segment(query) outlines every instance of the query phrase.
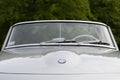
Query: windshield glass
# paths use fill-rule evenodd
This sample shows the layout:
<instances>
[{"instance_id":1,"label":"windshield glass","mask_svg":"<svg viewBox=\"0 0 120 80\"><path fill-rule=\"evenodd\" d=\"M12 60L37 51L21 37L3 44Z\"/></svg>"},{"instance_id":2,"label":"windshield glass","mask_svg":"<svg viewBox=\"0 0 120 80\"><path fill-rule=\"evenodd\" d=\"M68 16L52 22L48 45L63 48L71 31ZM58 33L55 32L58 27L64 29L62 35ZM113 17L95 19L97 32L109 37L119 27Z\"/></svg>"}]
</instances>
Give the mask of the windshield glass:
<instances>
[{"instance_id":1,"label":"windshield glass","mask_svg":"<svg viewBox=\"0 0 120 80\"><path fill-rule=\"evenodd\" d=\"M84 42L97 42L99 41L110 44L107 46L113 46L113 44L110 37L107 27L103 26L104 25L95 24L79 23L73 23L75 22L70 23L64 22L65 23L55 22L46 22L44 23L30 23L17 25L13 27L11 35L9 40L7 46L11 46L27 44L33 44L45 42L50 42L54 43L58 41L58 42L67 40L66 43L71 43L69 42L71 39L71 42L75 41L75 43L78 43L83 42L85 44ZM96 45L98 45L97 43Z\"/></svg>"}]
</instances>

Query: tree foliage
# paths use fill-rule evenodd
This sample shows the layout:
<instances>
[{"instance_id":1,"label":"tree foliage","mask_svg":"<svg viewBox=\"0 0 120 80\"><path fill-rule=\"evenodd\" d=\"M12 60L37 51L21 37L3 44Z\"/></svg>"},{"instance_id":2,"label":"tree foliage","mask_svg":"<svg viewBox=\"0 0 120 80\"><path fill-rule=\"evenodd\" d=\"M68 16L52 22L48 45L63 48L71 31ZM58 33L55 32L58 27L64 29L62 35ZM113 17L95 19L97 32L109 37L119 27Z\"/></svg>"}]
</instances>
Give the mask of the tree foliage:
<instances>
[{"instance_id":1,"label":"tree foliage","mask_svg":"<svg viewBox=\"0 0 120 80\"><path fill-rule=\"evenodd\" d=\"M112 27L112 29L114 33L116 39L119 45L120 45L120 37L119 33L120 25L120 17L119 19L120 13L120 4L119 0L0 0L0 46L1 46L3 42L7 32L10 26L17 22L25 21L36 20L48 20L52 19L57 20L91 20L103 22L107 24Z\"/></svg>"},{"instance_id":2,"label":"tree foliage","mask_svg":"<svg viewBox=\"0 0 120 80\"><path fill-rule=\"evenodd\" d=\"M93 0L89 0L90 4L90 8L92 13L97 20L98 21L103 22L107 24L111 27L114 34L114 36L120 48L120 17L119 19L120 13L120 0L95 0L97 1Z\"/></svg>"}]
</instances>

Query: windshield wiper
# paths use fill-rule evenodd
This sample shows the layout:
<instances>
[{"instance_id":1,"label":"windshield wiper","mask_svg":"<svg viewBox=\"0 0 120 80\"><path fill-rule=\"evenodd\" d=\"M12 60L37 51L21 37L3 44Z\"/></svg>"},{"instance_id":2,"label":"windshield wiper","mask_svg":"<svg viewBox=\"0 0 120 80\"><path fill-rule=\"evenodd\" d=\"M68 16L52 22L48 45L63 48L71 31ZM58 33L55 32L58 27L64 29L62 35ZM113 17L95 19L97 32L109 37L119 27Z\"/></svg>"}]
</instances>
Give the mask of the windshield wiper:
<instances>
[{"instance_id":1,"label":"windshield wiper","mask_svg":"<svg viewBox=\"0 0 120 80\"><path fill-rule=\"evenodd\" d=\"M98 45L110 45L110 43L104 42L103 41L88 41L88 42L86 41L85 43L88 43L88 44L98 44ZM84 43L84 42L83 43Z\"/></svg>"},{"instance_id":2,"label":"windshield wiper","mask_svg":"<svg viewBox=\"0 0 120 80\"><path fill-rule=\"evenodd\" d=\"M53 39L48 41L42 42L40 43L76 43L76 41L74 40L67 40L64 38L53 38Z\"/></svg>"}]
</instances>

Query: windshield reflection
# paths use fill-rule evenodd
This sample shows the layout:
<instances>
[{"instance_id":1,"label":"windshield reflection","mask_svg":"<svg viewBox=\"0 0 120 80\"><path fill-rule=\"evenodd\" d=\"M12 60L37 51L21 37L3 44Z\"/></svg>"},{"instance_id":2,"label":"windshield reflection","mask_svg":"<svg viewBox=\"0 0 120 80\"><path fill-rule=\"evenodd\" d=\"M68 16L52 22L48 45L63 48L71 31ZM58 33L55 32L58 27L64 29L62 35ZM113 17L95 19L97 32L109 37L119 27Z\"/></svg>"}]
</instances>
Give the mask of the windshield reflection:
<instances>
[{"instance_id":1,"label":"windshield reflection","mask_svg":"<svg viewBox=\"0 0 120 80\"><path fill-rule=\"evenodd\" d=\"M101 25L94 24L80 23L55 23L51 22L53 23L35 23L25 24L17 25L13 28L12 33L12 35L11 35L8 43L7 46L12 46L19 45L32 44L45 42L48 43L48 42L53 43L78 43L83 42L85 45L86 43L84 42L88 42L87 44L91 44L89 42L101 42L101 46L103 41L105 43L110 45L107 46L113 46L110 36L106 27Z\"/></svg>"}]
</instances>

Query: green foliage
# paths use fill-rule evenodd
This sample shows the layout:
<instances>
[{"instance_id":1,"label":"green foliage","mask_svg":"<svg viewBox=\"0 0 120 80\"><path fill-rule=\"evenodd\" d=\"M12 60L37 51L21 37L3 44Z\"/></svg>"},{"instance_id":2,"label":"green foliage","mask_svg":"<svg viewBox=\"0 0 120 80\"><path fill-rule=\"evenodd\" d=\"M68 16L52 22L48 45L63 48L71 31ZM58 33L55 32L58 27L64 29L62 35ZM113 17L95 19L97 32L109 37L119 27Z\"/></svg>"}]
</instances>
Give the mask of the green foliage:
<instances>
[{"instance_id":1,"label":"green foliage","mask_svg":"<svg viewBox=\"0 0 120 80\"><path fill-rule=\"evenodd\" d=\"M97 20L98 21L103 22L107 24L111 27L114 34L116 40L119 46L120 46L120 17L119 19L120 13L120 0L95 0L97 1L93 0L89 0L90 4L91 11L94 16Z\"/></svg>"},{"instance_id":2,"label":"green foliage","mask_svg":"<svg viewBox=\"0 0 120 80\"><path fill-rule=\"evenodd\" d=\"M0 46L1 46L3 42L7 32L10 26L17 22L25 21L36 20L48 20L52 19L59 20L91 20L103 22L111 26L114 33L116 39L119 45L120 45L120 37L119 33L120 29L120 17L119 19L120 13L120 4L119 0L0 0Z\"/></svg>"}]
</instances>

